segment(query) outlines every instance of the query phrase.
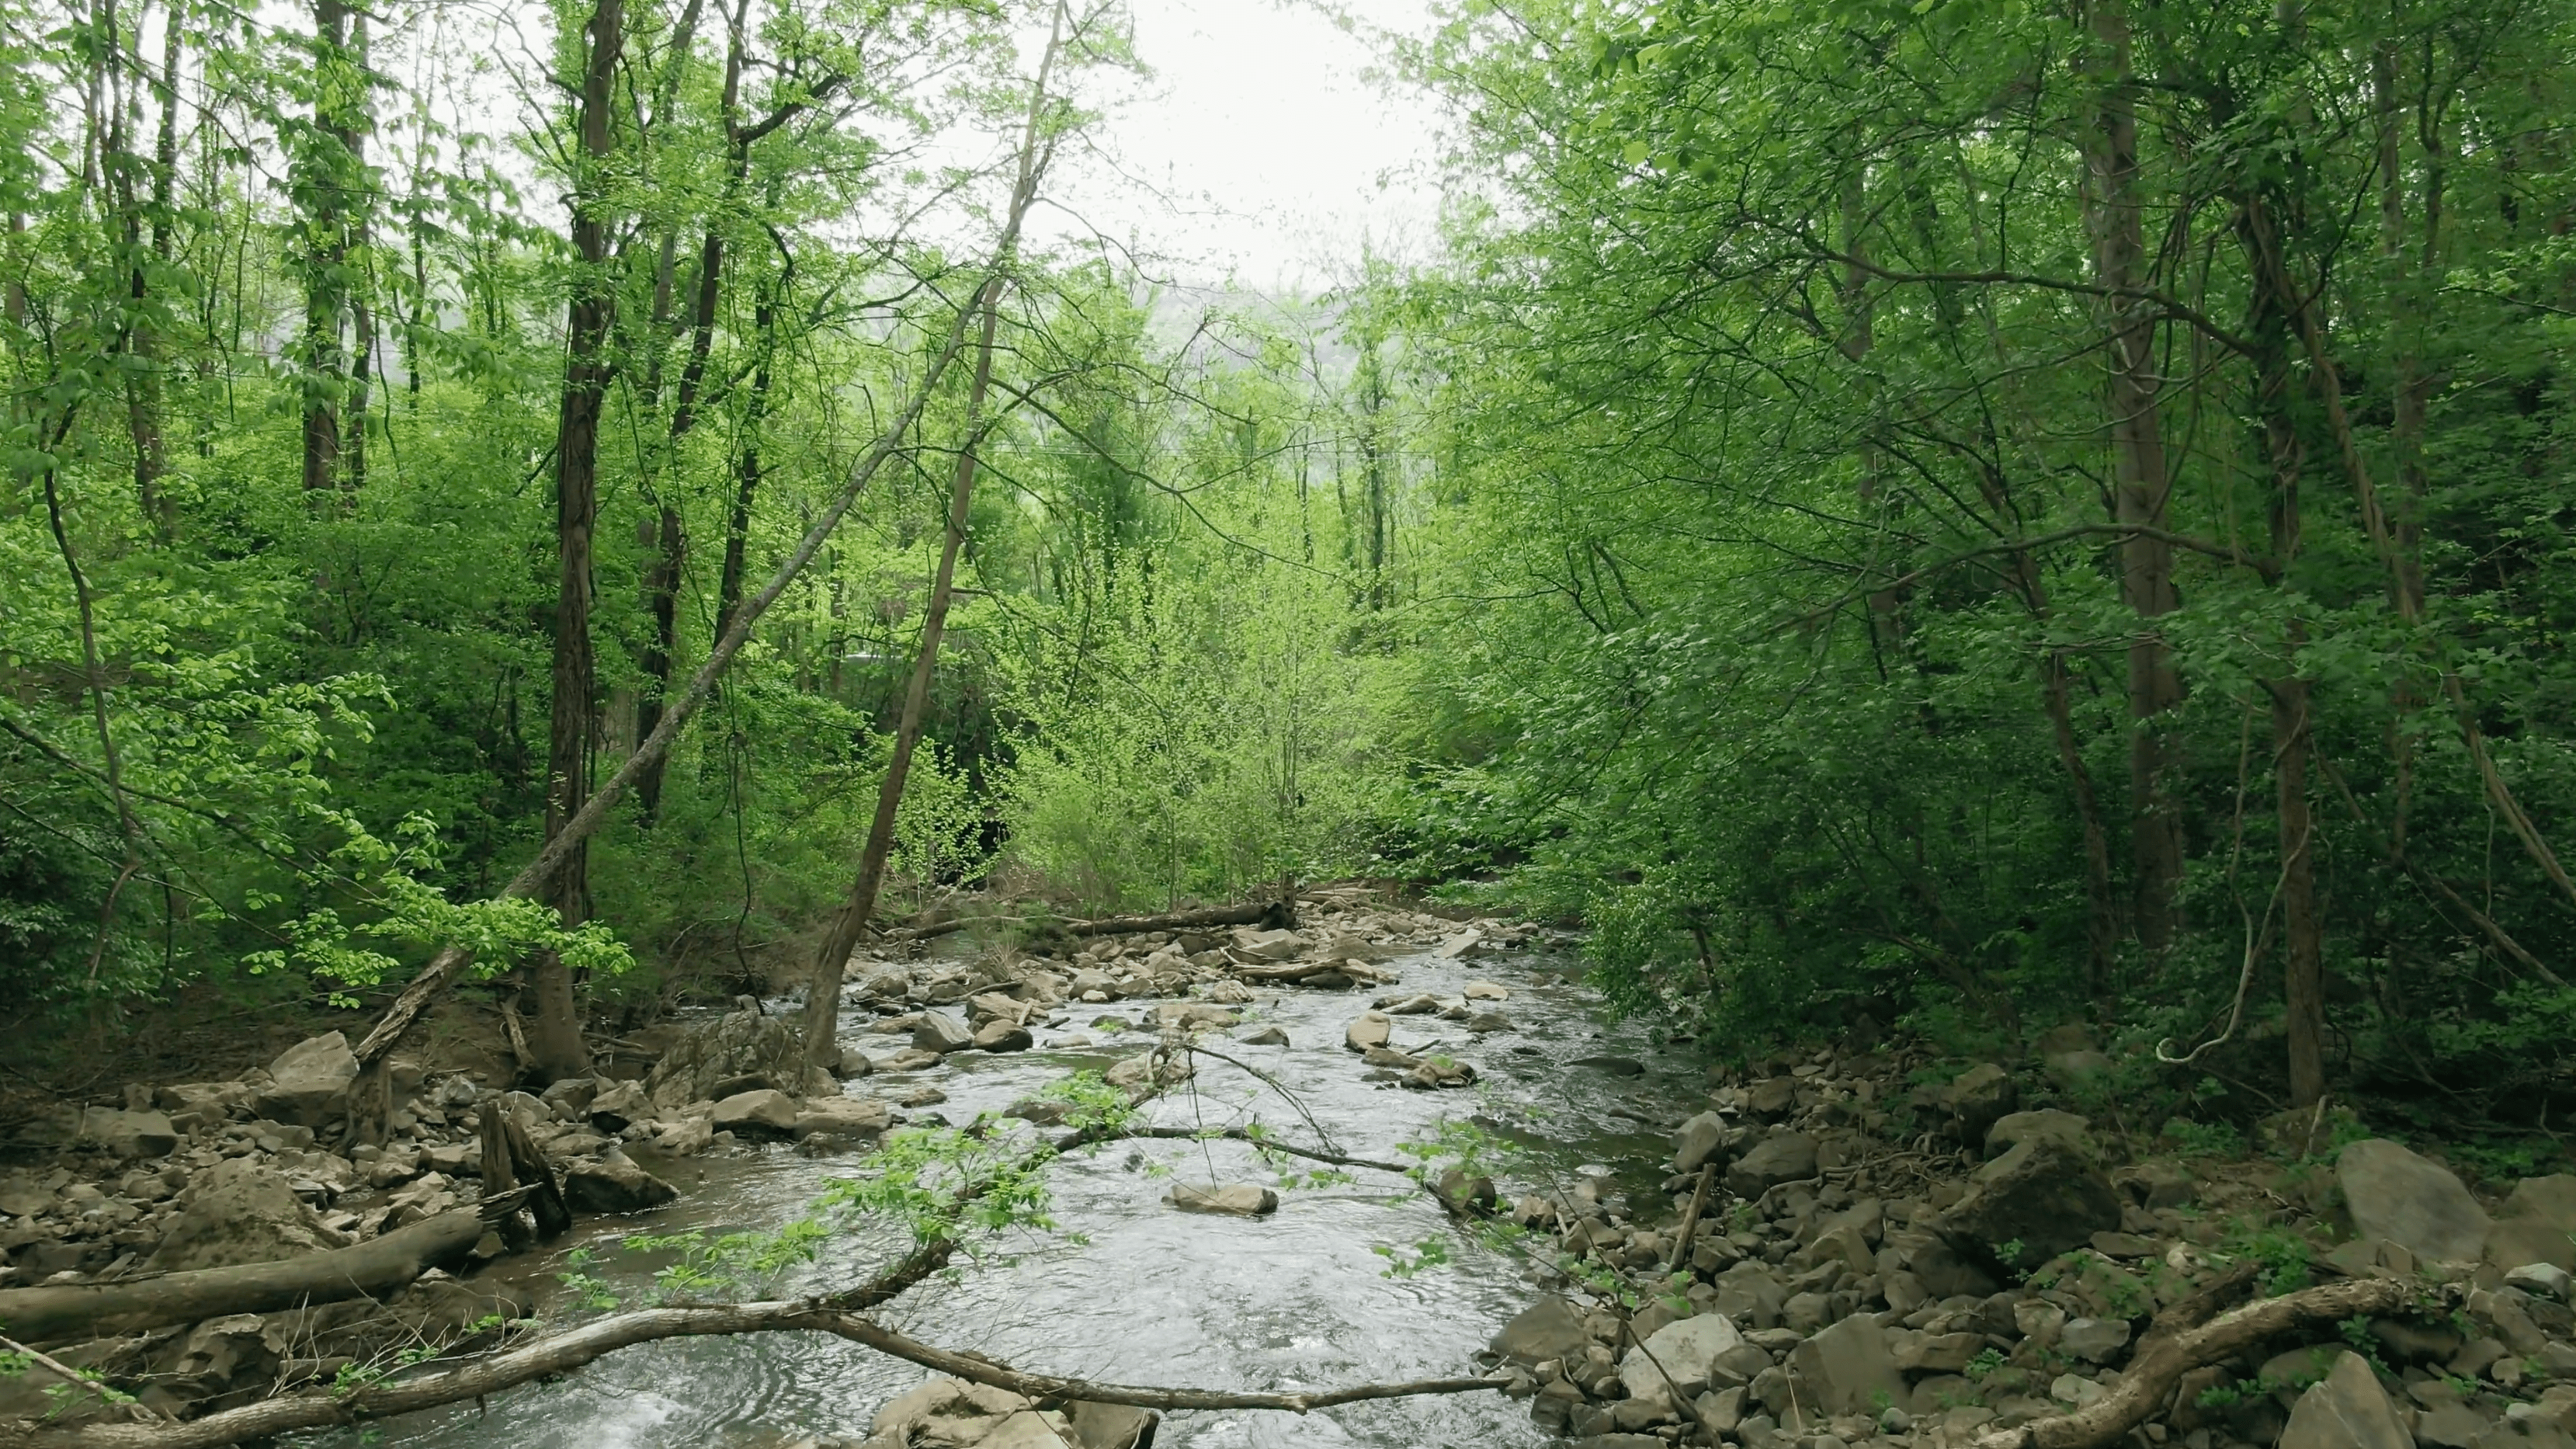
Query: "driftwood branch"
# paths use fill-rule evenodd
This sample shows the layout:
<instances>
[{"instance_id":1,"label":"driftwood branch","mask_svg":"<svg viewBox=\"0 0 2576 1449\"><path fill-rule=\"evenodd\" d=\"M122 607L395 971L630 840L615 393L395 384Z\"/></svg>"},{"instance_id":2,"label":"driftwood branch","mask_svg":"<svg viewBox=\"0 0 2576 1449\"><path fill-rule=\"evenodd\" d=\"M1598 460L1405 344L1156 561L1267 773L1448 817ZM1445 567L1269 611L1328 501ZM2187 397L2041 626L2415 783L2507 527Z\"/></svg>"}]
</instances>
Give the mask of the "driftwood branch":
<instances>
[{"instance_id":1,"label":"driftwood branch","mask_svg":"<svg viewBox=\"0 0 2576 1449\"><path fill-rule=\"evenodd\" d=\"M920 1342L854 1313L832 1311L807 1300L723 1306L669 1307L621 1313L442 1372L340 1392L318 1391L282 1396L182 1424L99 1424L60 1428L0 1427L0 1443L33 1449L212 1449L294 1431L357 1424L471 1399L584 1366L620 1349L673 1338L788 1331L829 1333L926 1367L1050 1404L1077 1400L1164 1409L1265 1409L1303 1413L1344 1403L1387 1398L1498 1390L1503 1378L1472 1377L1366 1384L1330 1391L1287 1394L1145 1387L1033 1374Z\"/></svg>"},{"instance_id":2,"label":"driftwood branch","mask_svg":"<svg viewBox=\"0 0 2576 1449\"><path fill-rule=\"evenodd\" d=\"M1117 916L1090 920L1068 920L1057 923L1066 935L1081 937L1242 925L1259 925L1271 928L1294 927L1293 901L1259 902L1156 915ZM1032 924L1032 918L1003 914L959 918L886 932L886 940L913 941L929 939L983 925L1004 924Z\"/></svg>"},{"instance_id":3,"label":"driftwood branch","mask_svg":"<svg viewBox=\"0 0 2576 1449\"><path fill-rule=\"evenodd\" d=\"M2273 1337L2317 1324L2399 1312L2415 1304L2422 1289L2414 1283L2375 1278L2346 1280L2248 1304L2211 1319L2209 1313L2250 1283L2254 1266L2247 1263L2215 1285L2159 1314L2142 1341L2120 1385L2088 1408L1987 1434L1976 1441L1976 1449L2095 1449L2115 1442L2165 1407L2183 1374L2246 1352Z\"/></svg>"}]
</instances>

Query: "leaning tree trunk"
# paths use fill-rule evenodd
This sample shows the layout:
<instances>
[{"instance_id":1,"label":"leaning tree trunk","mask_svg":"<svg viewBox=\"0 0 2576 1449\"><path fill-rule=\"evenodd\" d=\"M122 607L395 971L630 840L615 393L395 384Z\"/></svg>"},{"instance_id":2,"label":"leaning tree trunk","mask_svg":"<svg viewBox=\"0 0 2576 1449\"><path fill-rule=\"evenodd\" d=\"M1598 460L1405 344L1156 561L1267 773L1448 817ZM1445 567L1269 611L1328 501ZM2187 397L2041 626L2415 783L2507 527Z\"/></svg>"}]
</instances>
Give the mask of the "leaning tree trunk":
<instances>
[{"instance_id":1,"label":"leaning tree trunk","mask_svg":"<svg viewBox=\"0 0 2576 1449\"><path fill-rule=\"evenodd\" d=\"M572 233L579 269L568 313L566 374L560 410L557 455L558 596L555 622L546 831L549 841L559 836L587 798L590 750L595 725L594 666L590 626L592 533L596 512L597 451L609 369L606 346L615 310L607 272L610 243L599 172L612 155L613 82L622 42L622 0L598 0L591 18L578 125L580 175L574 192ZM539 1074L551 1080L588 1074L590 1065L569 970L558 955L548 951L531 964L537 1011L531 1044ZM589 914L586 843L578 843L565 855L548 893L566 926L579 925Z\"/></svg>"}]
</instances>

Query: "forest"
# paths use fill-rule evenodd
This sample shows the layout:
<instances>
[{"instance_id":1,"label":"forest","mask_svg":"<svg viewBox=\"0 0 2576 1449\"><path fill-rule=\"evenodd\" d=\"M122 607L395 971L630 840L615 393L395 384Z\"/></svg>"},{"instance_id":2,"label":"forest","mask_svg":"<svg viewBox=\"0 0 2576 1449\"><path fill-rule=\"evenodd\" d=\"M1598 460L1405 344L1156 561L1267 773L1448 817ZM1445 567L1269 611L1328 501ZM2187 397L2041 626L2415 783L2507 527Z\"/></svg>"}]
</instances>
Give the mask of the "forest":
<instances>
[{"instance_id":1,"label":"forest","mask_svg":"<svg viewBox=\"0 0 2576 1449\"><path fill-rule=\"evenodd\" d=\"M1609 1001L1722 1059L1839 1037L1862 1017L1976 1053L2081 1021L2118 1048L2117 1096L2208 1119L2366 1096L2416 1120L2543 1128L2571 1089L2576 576L2563 361L2576 306L2575 8L2550 0L2394 0L2389 5L1455 0L1430 33L1383 38L1386 76L1441 101L1443 224L1427 256L1364 255L1311 296L1177 285L1127 247L1032 220L1082 150L1107 81L1148 69L1118 5L976 0L556 0L547 7L10 0L0 32L0 345L9 391L0 518L0 1030L13 1088L78 1095L188 1032L271 1012L344 1024L372 1064L438 991L506 998L527 1018L530 1084L586 1076L600 1041L692 1002L830 981L861 942L935 915L1169 913L1361 878L1573 927Z\"/></svg>"}]
</instances>

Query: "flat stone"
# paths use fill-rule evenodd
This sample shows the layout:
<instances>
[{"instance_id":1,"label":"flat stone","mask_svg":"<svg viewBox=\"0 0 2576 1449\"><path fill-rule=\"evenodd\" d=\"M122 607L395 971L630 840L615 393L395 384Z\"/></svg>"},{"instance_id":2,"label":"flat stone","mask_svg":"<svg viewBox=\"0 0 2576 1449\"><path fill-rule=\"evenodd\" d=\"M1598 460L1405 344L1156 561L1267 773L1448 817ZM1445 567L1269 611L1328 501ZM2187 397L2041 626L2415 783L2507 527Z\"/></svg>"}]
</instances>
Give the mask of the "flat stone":
<instances>
[{"instance_id":1,"label":"flat stone","mask_svg":"<svg viewBox=\"0 0 2576 1449\"><path fill-rule=\"evenodd\" d=\"M818 1132L828 1137L856 1139L880 1136L891 1124L891 1107L880 1098L837 1096L810 1100L795 1114L791 1130L799 1139Z\"/></svg>"},{"instance_id":2,"label":"flat stone","mask_svg":"<svg viewBox=\"0 0 2576 1449\"><path fill-rule=\"evenodd\" d=\"M2326 1377L2300 1395L2279 1443L2279 1449L2415 1449L2415 1442L2365 1359L2347 1350L2340 1355Z\"/></svg>"},{"instance_id":3,"label":"flat stone","mask_svg":"<svg viewBox=\"0 0 2576 1449\"><path fill-rule=\"evenodd\" d=\"M1505 987L1491 981L1472 981L1463 986L1462 995L1465 1000L1501 1001L1508 1000L1510 993Z\"/></svg>"},{"instance_id":4,"label":"flat stone","mask_svg":"<svg viewBox=\"0 0 2576 1449\"><path fill-rule=\"evenodd\" d=\"M157 1111L119 1110L93 1106L83 1110L78 1133L81 1138L95 1143L119 1159L156 1158L174 1151L180 1138L166 1115Z\"/></svg>"},{"instance_id":5,"label":"flat stone","mask_svg":"<svg viewBox=\"0 0 2576 1449\"><path fill-rule=\"evenodd\" d=\"M1791 1351L1788 1363L1802 1401L1828 1415L1859 1414L1874 1416L1888 1405L1905 1403L1909 1391L1887 1342L1886 1332L1872 1315L1856 1314L1829 1326Z\"/></svg>"},{"instance_id":6,"label":"flat stone","mask_svg":"<svg viewBox=\"0 0 2576 1449\"><path fill-rule=\"evenodd\" d=\"M2336 1174L2359 1238L2386 1238L2424 1259L2440 1261L2476 1261L2486 1243L2491 1221L2454 1174L2393 1141L2372 1138L2347 1145L2337 1160Z\"/></svg>"},{"instance_id":7,"label":"flat stone","mask_svg":"<svg viewBox=\"0 0 2576 1449\"><path fill-rule=\"evenodd\" d=\"M2564 1302L2570 1299L2572 1281L2576 1280L2567 1269L2545 1262L2533 1262L2514 1267L2505 1274L2505 1284L2528 1293L2542 1294Z\"/></svg>"},{"instance_id":8,"label":"flat stone","mask_svg":"<svg viewBox=\"0 0 2576 1449\"><path fill-rule=\"evenodd\" d=\"M1276 1025L1263 1027L1240 1038L1241 1042L1247 1045L1285 1047L1291 1046L1290 1037Z\"/></svg>"},{"instance_id":9,"label":"flat stone","mask_svg":"<svg viewBox=\"0 0 2576 1449\"><path fill-rule=\"evenodd\" d=\"M1692 1401L1710 1386L1714 1367L1719 1357L1744 1342L1734 1324L1722 1314L1708 1313L1667 1323L1648 1334L1641 1346L1630 1346L1618 1369L1630 1399L1669 1408Z\"/></svg>"},{"instance_id":10,"label":"flat stone","mask_svg":"<svg viewBox=\"0 0 2576 1449\"><path fill-rule=\"evenodd\" d=\"M647 1171L619 1152L596 1159L575 1162L564 1172L561 1183L566 1205L575 1213L625 1214L649 1210L677 1199L678 1189Z\"/></svg>"},{"instance_id":11,"label":"flat stone","mask_svg":"<svg viewBox=\"0 0 2576 1449\"><path fill-rule=\"evenodd\" d=\"M1024 1026L1006 1019L995 1019L976 1031L970 1043L976 1049L996 1053L1018 1052L1029 1049L1035 1043L1031 1032Z\"/></svg>"},{"instance_id":12,"label":"flat stone","mask_svg":"<svg viewBox=\"0 0 2576 1449\"><path fill-rule=\"evenodd\" d=\"M1187 1212L1243 1216L1260 1216L1274 1212L1280 1204L1276 1191L1254 1184L1195 1184L1175 1183L1167 1193L1165 1200L1174 1207Z\"/></svg>"},{"instance_id":13,"label":"flat stone","mask_svg":"<svg viewBox=\"0 0 2576 1449\"><path fill-rule=\"evenodd\" d=\"M1779 1183L1815 1178L1818 1169L1816 1140L1808 1134L1777 1130L1740 1156L1726 1172L1726 1188L1737 1196L1752 1199Z\"/></svg>"},{"instance_id":14,"label":"flat stone","mask_svg":"<svg viewBox=\"0 0 2576 1449\"><path fill-rule=\"evenodd\" d=\"M619 1081L610 1083L589 1101L586 1111L592 1125L605 1132L615 1133L636 1122L649 1120L656 1115L655 1107L640 1081Z\"/></svg>"},{"instance_id":15,"label":"flat stone","mask_svg":"<svg viewBox=\"0 0 2576 1449\"><path fill-rule=\"evenodd\" d=\"M1346 1028L1345 1039L1346 1047L1355 1052L1364 1052L1373 1047L1386 1047L1391 1039L1392 1020L1382 1012L1370 1011L1353 1020Z\"/></svg>"},{"instance_id":16,"label":"flat stone","mask_svg":"<svg viewBox=\"0 0 2576 1449\"><path fill-rule=\"evenodd\" d=\"M784 1136L794 1134L799 1108L794 1100L776 1089L764 1088L737 1093L716 1103L711 1119L714 1130L757 1133Z\"/></svg>"}]
</instances>

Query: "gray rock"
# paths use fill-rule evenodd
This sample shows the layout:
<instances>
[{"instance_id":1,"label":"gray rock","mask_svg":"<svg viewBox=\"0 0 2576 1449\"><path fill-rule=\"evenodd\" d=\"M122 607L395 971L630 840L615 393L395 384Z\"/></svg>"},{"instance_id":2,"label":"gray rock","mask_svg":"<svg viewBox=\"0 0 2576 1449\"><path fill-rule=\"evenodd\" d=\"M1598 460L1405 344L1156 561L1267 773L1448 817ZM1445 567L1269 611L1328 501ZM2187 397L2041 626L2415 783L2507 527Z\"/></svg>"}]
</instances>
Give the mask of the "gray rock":
<instances>
[{"instance_id":1,"label":"gray rock","mask_svg":"<svg viewBox=\"0 0 2576 1449\"><path fill-rule=\"evenodd\" d=\"M1788 1291L1768 1267L1748 1260L1728 1269L1713 1282L1715 1293L1710 1309L1736 1323L1760 1330L1778 1327Z\"/></svg>"},{"instance_id":2,"label":"gray rock","mask_svg":"<svg viewBox=\"0 0 2576 1449\"><path fill-rule=\"evenodd\" d=\"M1727 1123L1714 1112L1703 1112L1686 1121L1674 1141L1676 1171L1683 1173L1694 1173L1720 1151L1728 1131Z\"/></svg>"},{"instance_id":3,"label":"gray rock","mask_svg":"<svg viewBox=\"0 0 2576 1449\"><path fill-rule=\"evenodd\" d=\"M926 1010L920 1014L912 1036L912 1045L915 1050L943 1054L964 1050L974 1044L975 1036L965 1024L943 1012Z\"/></svg>"},{"instance_id":4,"label":"gray rock","mask_svg":"<svg viewBox=\"0 0 2576 1449\"><path fill-rule=\"evenodd\" d=\"M616 1133L635 1122L647 1120L655 1115L653 1104L639 1081L618 1081L610 1084L590 1101L587 1110L591 1123L602 1131Z\"/></svg>"},{"instance_id":5,"label":"gray rock","mask_svg":"<svg viewBox=\"0 0 2576 1449\"><path fill-rule=\"evenodd\" d=\"M1995 1122L1984 1137L1984 1154L1989 1159L1999 1157L2024 1140L2045 1136L2057 1139L2077 1148L2088 1156L2098 1156L2098 1150L2089 1133L2089 1122L2085 1117L2055 1109L2040 1109L2008 1114Z\"/></svg>"},{"instance_id":6,"label":"gray rock","mask_svg":"<svg viewBox=\"0 0 2576 1449\"><path fill-rule=\"evenodd\" d=\"M1968 1144L1982 1144L1993 1125L2018 1107L2018 1088L2002 1066L1990 1062L1974 1065L1949 1085L1942 1098L1952 1118L1952 1129L1958 1140Z\"/></svg>"},{"instance_id":7,"label":"gray rock","mask_svg":"<svg viewBox=\"0 0 2576 1449\"><path fill-rule=\"evenodd\" d=\"M1550 1295L1511 1319L1491 1340L1489 1348L1506 1361L1528 1368L1549 1360L1580 1360L1591 1341L1584 1327L1582 1315L1564 1299Z\"/></svg>"},{"instance_id":8,"label":"gray rock","mask_svg":"<svg viewBox=\"0 0 2576 1449\"><path fill-rule=\"evenodd\" d=\"M2489 1232L2484 1253L2484 1261L2507 1270L2531 1263L2545 1263L2576 1271L2576 1214L2576 1176L2557 1175L2521 1181L2509 1197Z\"/></svg>"},{"instance_id":9,"label":"gray rock","mask_svg":"<svg viewBox=\"0 0 2576 1449\"><path fill-rule=\"evenodd\" d=\"M2487 1215L2453 1173L2390 1140L2370 1138L2347 1146L2337 1159L2336 1174L2359 1237L2393 1241L2421 1258L2439 1261L2475 1261L2480 1257L2491 1225Z\"/></svg>"},{"instance_id":10,"label":"gray rock","mask_svg":"<svg viewBox=\"0 0 2576 1449\"><path fill-rule=\"evenodd\" d=\"M764 1088L736 1093L715 1104L711 1120L714 1131L785 1136L794 1134L799 1114L796 1101L776 1089Z\"/></svg>"},{"instance_id":11,"label":"gray rock","mask_svg":"<svg viewBox=\"0 0 2576 1449\"><path fill-rule=\"evenodd\" d=\"M678 1189L647 1171L619 1152L596 1159L577 1161L564 1172L561 1186L567 1206L576 1213L621 1214L646 1211L677 1199Z\"/></svg>"},{"instance_id":12,"label":"gray rock","mask_svg":"<svg viewBox=\"0 0 2576 1449\"><path fill-rule=\"evenodd\" d=\"M986 1024L974 1034L970 1045L977 1049L997 1053L1024 1051L1033 1045L1033 1036L1026 1027L1004 1019L997 1019Z\"/></svg>"},{"instance_id":13,"label":"gray rock","mask_svg":"<svg viewBox=\"0 0 2576 1449\"><path fill-rule=\"evenodd\" d=\"M1967 1258L2027 1273L2062 1252L2087 1243L2094 1232L2118 1229L2120 1218L2120 1197L2089 1156L2059 1140L2043 1137L2025 1140L1979 1170L1970 1193L1937 1222L1938 1233Z\"/></svg>"},{"instance_id":14,"label":"gray rock","mask_svg":"<svg viewBox=\"0 0 2576 1449\"><path fill-rule=\"evenodd\" d=\"M2327 1377L2306 1390L2297 1400L2278 1449L2415 1449L2415 1441L2364 1358L2347 1350L2339 1356Z\"/></svg>"},{"instance_id":15,"label":"gray rock","mask_svg":"<svg viewBox=\"0 0 2576 1449\"><path fill-rule=\"evenodd\" d=\"M1165 1200L1180 1211L1249 1217L1269 1214L1277 1209L1279 1201L1276 1191L1253 1184L1198 1184L1176 1183L1168 1190Z\"/></svg>"},{"instance_id":16,"label":"gray rock","mask_svg":"<svg viewBox=\"0 0 2576 1449\"><path fill-rule=\"evenodd\" d=\"M252 1157L226 1159L197 1174L182 1197L182 1208L148 1263L154 1271L170 1272L268 1262L348 1245L349 1238L324 1224L316 1212L298 1197L284 1176Z\"/></svg>"},{"instance_id":17,"label":"gray rock","mask_svg":"<svg viewBox=\"0 0 2576 1449\"><path fill-rule=\"evenodd\" d=\"M1159 1421L1159 1416L1152 1411L1131 1406L1075 1401L1064 1406L1069 1441L1074 1449L1133 1449L1149 1440Z\"/></svg>"},{"instance_id":18,"label":"gray rock","mask_svg":"<svg viewBox=\"0 0 2576 1449\"><path fill-rule=\"evenodd\" d=\"M602 1089L603 1083L594 1076L559 1080L547 1086L540 1098L558 1120L571 1121L583 1115Z\"/></svg>"},{"instance_id":19,"label":"gray rock","mask_svg":"<svg viewBox=\"0 0 2576 1449\"><path fill-rule=\"evenodd\" d=\"M1618 1371L1630 1399L1669 1408L1692 1401L1711 1386L1713 1368L1720 1356L1744 1342L1732 1322L1722 1315L1710 1313L1671 1322L1651 1332L1640 1346L1629 1347Z\"/></svg>"},{"instance_id":20,"label":"gray rock","mask_svg":"<svg viewBox=\"0 0 2576 1449\"><path fill-rule=\"evenodd\" d=\"M690 1030L671 1044L645 1081L645 1090L655 1106L666 1111L760 1087L800 1093L808 1086L802 1033L797 1021L742 1009Z\"/></svg>"},{"instance_id":21,"label":"gray rock","mask_svg":"<svg viewBox=\"0 0 2576 1449\"><path fill-rule=\"evenodd\" d=\"M1810 1135L1789 1131L1775 1131L1736 1160L1726 1172L1727 1190L1742 1198L1755 1198L1779 1183L1813 1178L1817 1172L1817 1141Z\"/></svg>"},{"instance_id":22,"label":"gray rock","mask_svg":"<svg viewBox=\"0 0 2576 1449\"><path fill-rule=\"evenodd\" d=\"M2059 1334L2059 1347L2076 1357L2095 1364L2106 1364L2130 1342L2131 1328L2127 1322L2114 1319L2076 1318L2066 1323Z\"/></svg>"},{"instance_id":23,"label":"gray rock","mask_svg":"<svg viewBox=\"0 0 2576 1449\"><path fill-rule=\"evenodd\" d=\"M2547 1262L2532 1262L2510 1269L2505 1275L2504 1283L2528 1293L2541 1294L2564 1301L2569 1301L2572 1279L2569 1270Z\"/></svg>"},{"instance_id":24,"label":"gray rock","mask_svg":"<svg viewBox=\"0 0 2576 1449\"><path fill-rule=\"evenodd\" d=\"M1888 1405L1905 1403L1909 1392L1887 1343L1885 1332L1873 1316L1862 1314L1845 1318L1800 1344L1791 1354L1787 1365L1796 1383L1799 1401L1828 1415L1859 1414L1875 1416Z\"/></svg>"},{"instance_id":25,"label":"gray rock","mask_svg":"<svg viewBox=\"0 0 2576 1449\"><path fill-rule=\"evenodd\" d=\"M1239 1039L1246 1045L1286 1047L1290 1046L1290 1040L1286 1033L1277 1026L1265 1026Z\"/></svg>"},{"instance_id":26,"label":"gray rock","mask_svg":"<svg viewBox=\"0 0 2576 1449\"><path fill-rule=\"evenodd\" d=\"M796 1114L791 1130L799 1139L817 1133L833 1139L865 1139L881 1135L891 1124L891 1107L881 1098L834 1096L811 1100Z\"/></svg>"},{"instance_id":27,"label":"gray rock","mask_svg":"<svg viewBox=\"0 0 2576 1449\"><path fill-rule=\"evenodd\" d=\"M179 1138L169 1118L159 1111L118 1110L93 1106L83 1110L78 1133L81 1138L93 1142L118 1159L154 1158L166 1155L176 1149Z\"/></svg>"},{"instance_id":28,"label":"gray rock","mask_svg":"<svg viewBox=\"0 0 2576 1449\"><path fill-rule=\"evenodd\" d=\"M336 1031L301 1042L283 1053L268 1066L271 1084L257 1093L254 1106L261 1116L293 1125L319 1127L346 1116L348 1090L359 1068L343 1033Z\"/></svg>"}]
</instances>

